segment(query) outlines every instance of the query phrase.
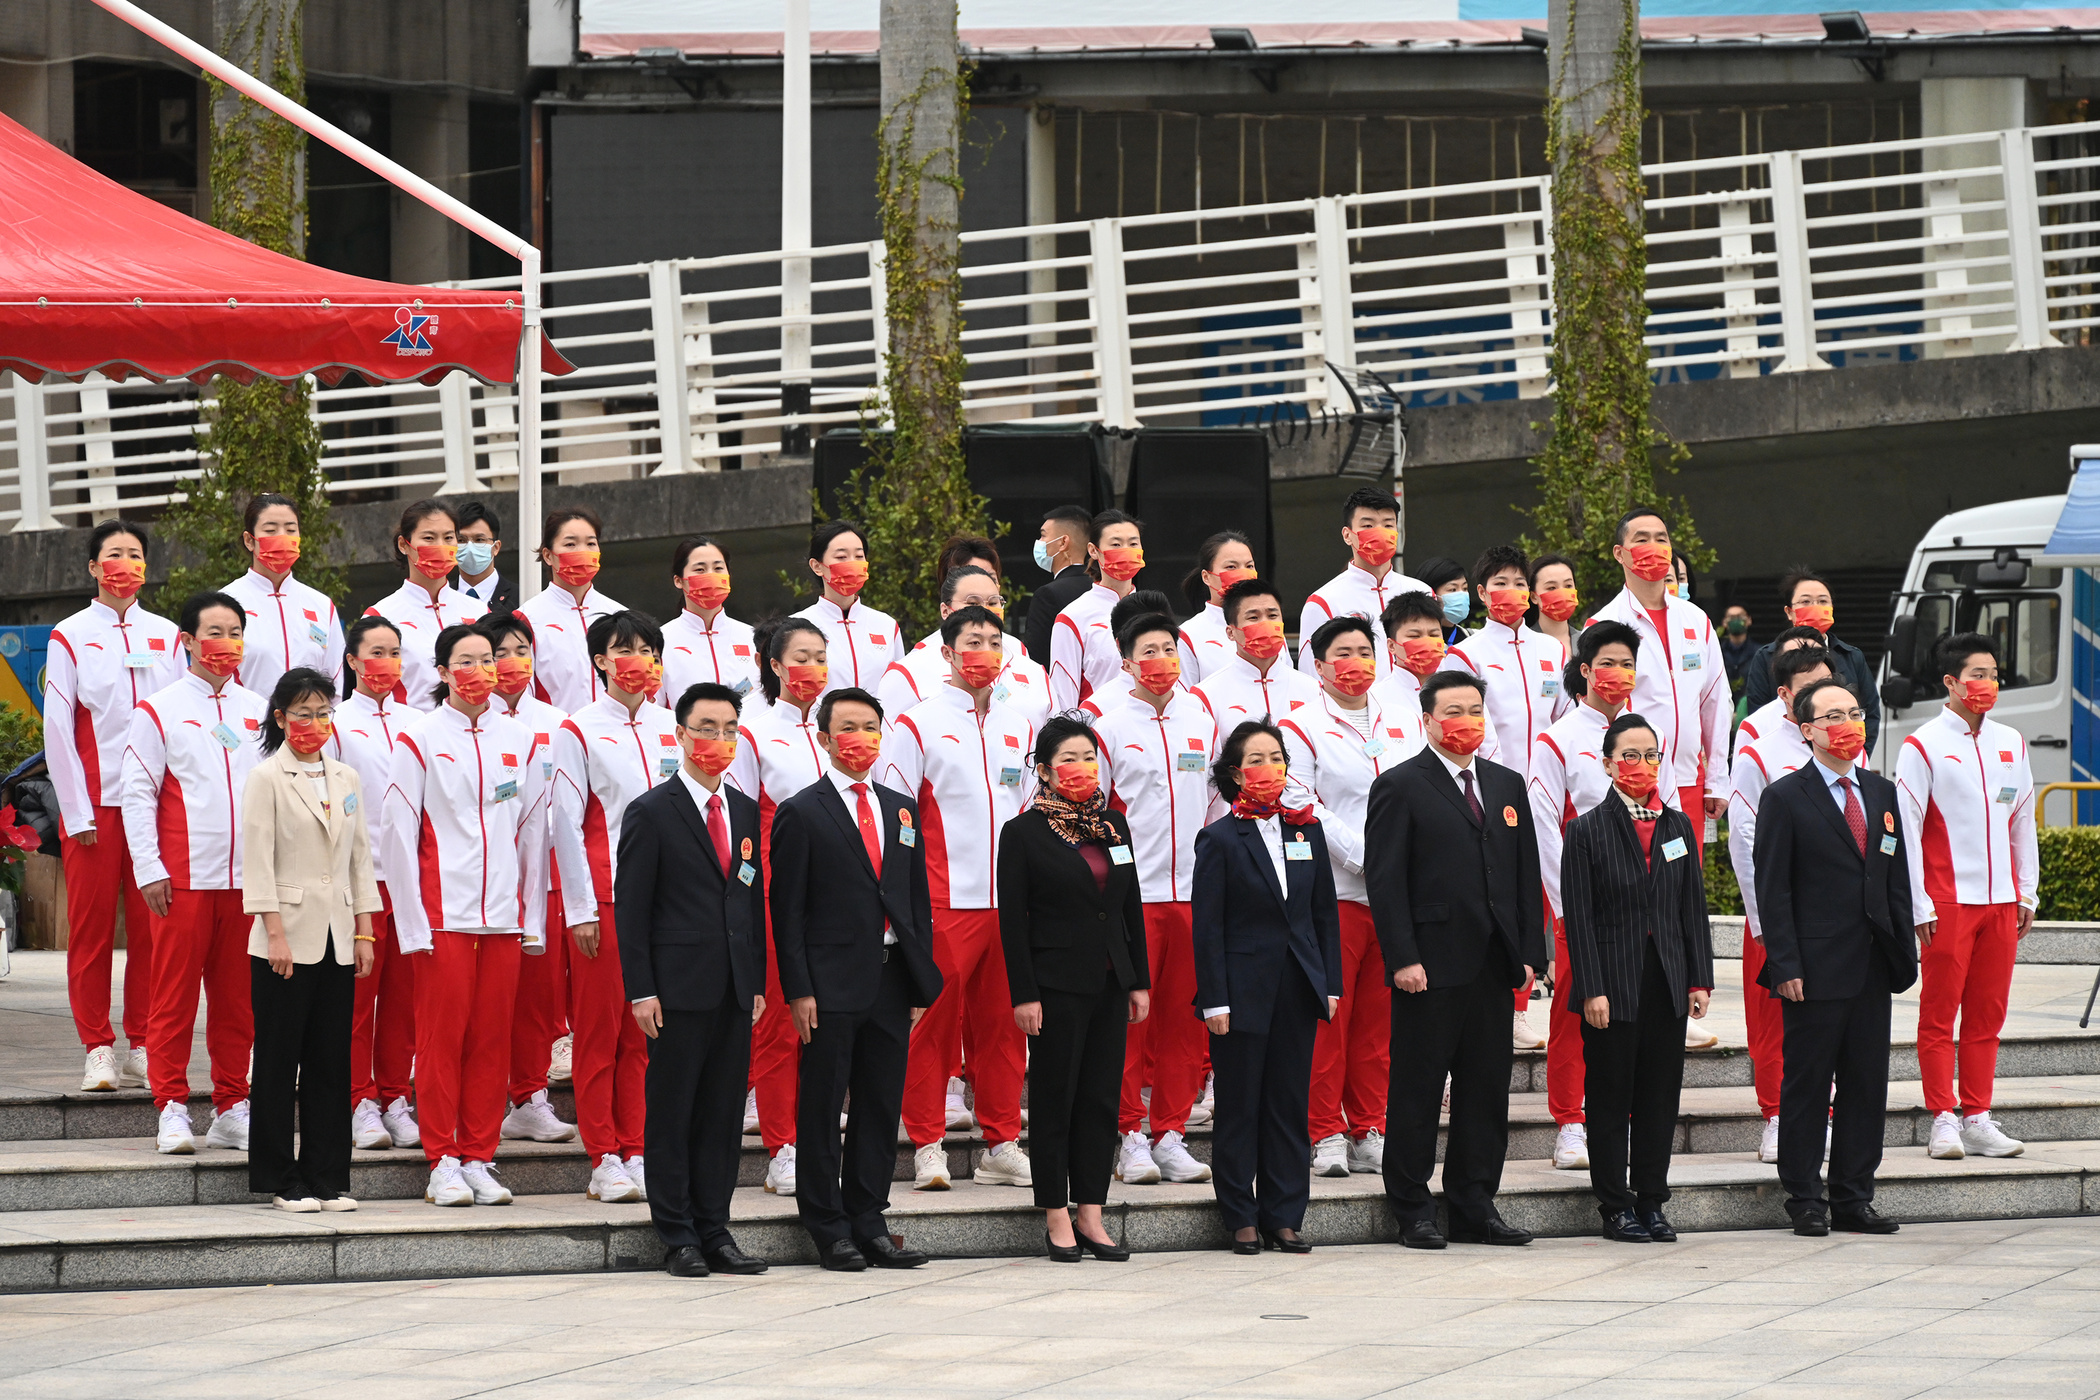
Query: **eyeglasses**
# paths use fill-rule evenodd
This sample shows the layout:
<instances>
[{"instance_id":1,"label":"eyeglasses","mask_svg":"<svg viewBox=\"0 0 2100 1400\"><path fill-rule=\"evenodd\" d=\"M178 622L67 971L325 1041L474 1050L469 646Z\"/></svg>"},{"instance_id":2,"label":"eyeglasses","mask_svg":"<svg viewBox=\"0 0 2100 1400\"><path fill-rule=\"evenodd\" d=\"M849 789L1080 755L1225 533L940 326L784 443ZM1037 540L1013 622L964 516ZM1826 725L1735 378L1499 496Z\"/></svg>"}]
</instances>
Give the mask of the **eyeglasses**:
<instances>
[{"instance_id":1,"label":"eyeglasses","mask_svg":"<svg viewBox=\"0 0 2100 1400\"><path fill-rule=\"evenodd\" d=\"M733 726L727 729L718 724L708 723L695 727L677 726L684 732L696 738L707 740L716 740L724 738L735 737L736 731Z\"/></svg>"},{"instance_id":2,"label":"eyeglasses","mask_svg":"<svg viewBox=\"0 0 2100 1400\"><path fill-rule=\"evenodd\" d=\"M286 712L286 719L304 722L324 721L332 719L332 707L317 710L299 709L293 709Z\"/></svg>"},{"instance_id":3,"label":"eyeglasses","mask_svg":"<svg viewBox=\"0 0 2100 1400\"><path fill-rule=\"evenodd\" d=\"M1815 716L1815 723L1832 724L1844 722L1864 722L1866 717L1862 709L1856 707L1846 711L1833 711Z\"/></svg>"},{"instance_id":4,"label":"eyeglasses","mask_svg":"<svg viewBox=\"0 0 2100 1400\"><path fill-rule=\"evenodd\" d=\"M1636 760L1652 766L1659 766L1663 756L1659 750L1635 751L1622 750L1609 757L1611 761L1620 762Z\"/></svg>"}]
</instances>

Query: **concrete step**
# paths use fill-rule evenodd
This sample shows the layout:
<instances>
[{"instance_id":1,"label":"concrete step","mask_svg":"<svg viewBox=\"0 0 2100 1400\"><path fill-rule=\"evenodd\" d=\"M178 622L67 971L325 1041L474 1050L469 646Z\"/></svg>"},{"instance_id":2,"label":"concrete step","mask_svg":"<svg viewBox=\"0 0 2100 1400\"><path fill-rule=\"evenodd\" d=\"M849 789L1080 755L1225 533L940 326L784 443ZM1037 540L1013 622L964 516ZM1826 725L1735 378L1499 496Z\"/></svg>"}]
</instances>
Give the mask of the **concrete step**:
<instances>
[{"instance_id":1,"label":"concrete step","mask_svg":"<svg viewBox=\"0 0 2100 1400\"><path fill-rule=\"evenodd\" d=\"M2100 923L2063 921L2059 922L2037 922L2018 946L2016 962L2022 964L2047 965L2082 965L2090 968L2100 964ZM1712 916L1711 923L1713 950L1717 958L1740 960L1744 926L1743 917L1737 916Z\"/></svg>"},{"instance_id":2,"label":"concrete step","mask_svg":"<svg viewBox=\"0 0 2100 1400\"><path fill-rule=\"evenodd\" d=\"M642 1205L602 1205L566 1194L520 1197L512 1207L441 1209L417 1201L374 1202L351 1214L294 1216L256 1205L203 1205L27 1211L0 1216L0 1291L86 1290L588 1272L658 1267L663 1254ZM2100 1140L2040 1145L2021 1158L1938 1163L1918 1148L1895 1149L1883 1163L1877 1205L1906 1221L2067 1216L2100 1211ZM938 1195L894 1188L889 1224L913 1246L949 1257L1022 1257L1041 1253L1041 1217L1027 1191L964 1183ZM1683 1232L1778 1227L1786 1222L1775 1169L1742 1154L1705 1154L1673 1163L1670 1217ZM1139 1251L1224 1248L1226 1239L1209 1186L1115 1186L1106 1213L1111 1233ZM1598 1229L1597 1209L1585 1174L1556 1172L1544 1161L1511 1161L1498 1202L1506 1220L1544 1236L1588 1236ZM1315 1181L1304 1233L1317 1245L1391 1242L1397 1231L1376 1177ZM740 1245L778 1264L811 1264L815 1257L790 1203L746 1187L737 1192L732 1214Z\"/></svg>"},{"instance_id":3,"label":"concrete step","mask_svg":"<svg viewBox=\"0 0 2100 1400\"><path fill-rule=\"evenodd\" d=\"M151 1137L158 1132L158 1115L151 1092L142 1088L104 1092L54 1091L0 1087L0 1143L44 1140ZM189 1101L193 1123L202 1131L212 1117L209 1090L193 1089ZM563 1121L574 1122L574 1102L569 1085L550 1088L549 1101Z\"/></svg>"},{"instance_id":4,"label":"concrete step","mask_svg":"<svg viewBox=\"0 0 2100 1400\"><path fill-rule=\"evenodd\" d=\"M2100 1023L2091 1031L2078 1031L2074 1022L2066 1029L2009 1030L2001 1039L1997 1074L2007 1078L2084 1076L2100 1074ZM1713 1049L1686 1053L1684 1083L1687 1088L1747 1087L1754 1083L1753 1064L1745 1046L1725 1040ZM1889 1071L1891 1083L1919 1080L1920 1074L1916 1056L1914 1019L1899 1013L1895 1019ZM1547 1085L1546 1050L1516 1052L1511 1075L1511 1093L1545 1092ZM1548 1020L1541 1001L1533 1004L1530 1023L1543 1031Z\"/></svg>"}]
</instances>

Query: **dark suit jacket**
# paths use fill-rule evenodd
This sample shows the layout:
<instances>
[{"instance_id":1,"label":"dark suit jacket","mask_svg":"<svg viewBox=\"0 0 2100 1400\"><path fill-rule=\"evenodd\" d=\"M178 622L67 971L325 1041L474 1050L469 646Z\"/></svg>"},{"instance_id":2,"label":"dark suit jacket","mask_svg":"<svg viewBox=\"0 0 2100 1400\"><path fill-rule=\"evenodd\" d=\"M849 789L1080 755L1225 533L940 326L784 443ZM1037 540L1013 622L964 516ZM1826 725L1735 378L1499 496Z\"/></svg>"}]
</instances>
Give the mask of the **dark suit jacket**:
<instances>
[{"instance_id":1,"label":"dark suit jacket","mask_svg":"<svg viewBox=\"0 0 2100 1400\"><path fill-rule=\"evenodd\" d=\"M1474 758L1485 820L1475 828L1462 794L1433 750L1427 749L1375 779L1369 794L1365 837L1367 894L1389 979L1410 964L1422 963L1431 988L1465 985L1479 975L1493 938L1505 948L1516 986L1525 967L1542 968L1548 960L1537 846L1524 781L1509 768Z\"/></svg>"},{"instance_id":2,"label":"dark suit jacket","mask_svg":"<svg viewBox=\"0 0 2100 1400\"><path fill-rule=\"evenodd\" d=\"M1806 1000L1845 1000L1862 990L1871 957L1886 962L1891 990L1900 993L1916 981L1917 969L1908 867L1893 783L1880 775L1854 767L1867 828L1867 846L1864 858L1826 783L1821 765L1813 761L1767 786L1759 805L1754 851L1757 896L1766 961L1758 982L1770 989L1801 977Z\"/></svg>"},{"instance_id":3,"label":"dark suit jacket","mask_svg":"<svg viewBox=\"0 0 2100 1400\"><path fill-rule=\"evenodd\" d=\"M1030 657L1046 668L1050 666L1052 637L1056 618L1062 610L1092 587L1094 580L1083 565L1071 565L1059 572L1053 579L1034 591L1023 626L1025 647Z\"/></svg>"},{"instance_id":4,"label":"dark suit jacket","mask_svg":"<svg viewBox=\"0 0 2100 1400\"><path fill-rule=\"evenodd\" d=\"M1229 1006L1233 1032L1268 1033L1277 992L1295 963L1321 998L1321 1017L1327 1018L1325 998L1343 994L1337 898L1323 830L1317 821L1281 827L1286 851L1302 837L1311 848L1311 859L1284 861L1287 889L1277 884L1274 863L1254 821L1228 815L1197 833L1192 890L1192 941L1197 984L1195 1008ZM1160 1008L1172 1016L1179 1008Z\"/></svg>"},{"instance_id":5,"label":"dark suit jacket","mask_svg":"<svg viewBox=\"0 0 2100 1400\"><path fill-rule=\"evenodd\" d=\"M820 1012L861 1013L875 1002L882 972L886 923L899 940L891 955L903 957L916 989L913 1006L929 1006L940 992L943 980L933 957L930 891L916 805L902 794L878 784L872 785L884 830L883 868L878 881L855 819L835 785L825 775L776 808L771 835L770 901L775 952L782 990L790 1000L814 995ZM908 846L899 834L908 828L916 834Z\"/></svg>"},{"instance_id":6,"label":"dark suit jacket","mask_svg":"<svg viewBox=\"0 0 2100 1400\"><path fill-rule=\"evenodd\" d=\"M1041 988L1084 995L1099 993L1111 972L1125 991L1150 987L1142 899L1135 863L1111 864L1105 890L1096 886L1092 871L1079 851L1056 835L1044 813L1032 808L1012 818L1001 830L997 869L997 894L1002 942L1012 1002L1016 1006L1041 1000ZM1132 840L1125 815L1110 808L1103 814L1117 834L1111 844L1129 848Z\"/></svg>"},{"instance_id":7,"label":"dark suit jacket","mask_svg":"<svg viewBox=\"0 0 2100 1400\"><path fill-rule=\"evenodd\" d=\"M1673 997L1665 1016L1686 1016L1689 988L1713 988L1711 936L1700 864L1700 836L1685 813L1665 807L1655 825L1647 859L1641 854L1638 831L1623 801L1612 793L1567 828L1561 876L1573 1011L1591 996L1608 996L1613 1022L1638 1020L1647 944L1653 941ZM1675 860L1665 850L1672 840L1683 842Z\"/></svg>"},{"instance_id":8,"label":"dark suit jacket","mask_svg":"<svg viewBox=\"0 0 2100 1400\"><path fill-rule=\"evenodd\" d=\"M656 996L668 1011L711 1011L727 996L746 1013L765 984L765 908L755 853L760 818L756 802L725 783L722 789L730 828L731 873L725 878L703 818L681 780L674 777L632 800L622 823L614 888L615 928L626 993L630 1000ZM735 877L747 865L754 873L748 884ZM748 847L755 855L740 859L739 852Z\"/></svg>"},{"instance_id":9,"label":"dark suit jacket","mask_svg":"<svg viewBox=\"0 0 2100 1400\"><path fill-rule=\"evenodd\" d=\"M1882 716L1871 664L1859 649L1827 633L1823 643L1830 653L1836 678L1854 688L1866 717L1868 754L1876 753ZM1744 697L1751 712L1774 700L1777 692L1771 666L1775 643L1766 643L1749 659L1745 672Z\"/></svg>"}]
</instances>

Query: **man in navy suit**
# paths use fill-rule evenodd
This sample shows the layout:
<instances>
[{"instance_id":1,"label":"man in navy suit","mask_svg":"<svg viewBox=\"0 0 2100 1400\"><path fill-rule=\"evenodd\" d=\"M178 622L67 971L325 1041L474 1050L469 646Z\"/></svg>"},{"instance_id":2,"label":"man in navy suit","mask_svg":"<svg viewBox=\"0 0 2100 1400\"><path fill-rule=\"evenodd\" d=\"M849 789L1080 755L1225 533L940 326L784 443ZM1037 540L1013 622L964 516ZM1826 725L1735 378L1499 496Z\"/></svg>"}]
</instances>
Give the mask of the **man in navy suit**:
<instances>
[{"instance_id":1,"label":"man in navy suit","mask_svg":"<svg viewBox=\"0 0 2100 1400\"><path fill-rule=\"evenodd\" d=\"M1917 979L1909 879L1892 782L1854 765L1865 746L1865 712L1849 685L1829 679L1809 684L1794 697L1792 713L1815 760L1769 785L1759 806L1754 848L1755 886L1767 960L1757 980L1781 999L1784 1030L1778 1168L1796 1234L1822 1237L1833 1229L1886 1235L1899 1228L1872 1205L1885 1121L1892 997ZM1827 1199L1820 1175L1826 1121L1830 1143Z\"/></svg>"},{"instance_id":2,"label":"man in navy suit","mask_svg":"<svg viewBox=\"0 0 2100 1400\"><path fill-rule=\"evenodd\" d=\"M779 806L773 820L769 890L777 966L802 1049L798 1117L798 1211L826 1270L917 1267L929 1256L896 1245L883 1218L894 1173L911 1026L940 993L942 978L933 956L930 890L918 811L910 797L871 781L880 746L881 705L865 690L845 687L827 694L817 710L818 740L830 759L825 775ZM852 1109L841 1158L838 1118L850 1088Z\"/></svg>"}]
</instances>

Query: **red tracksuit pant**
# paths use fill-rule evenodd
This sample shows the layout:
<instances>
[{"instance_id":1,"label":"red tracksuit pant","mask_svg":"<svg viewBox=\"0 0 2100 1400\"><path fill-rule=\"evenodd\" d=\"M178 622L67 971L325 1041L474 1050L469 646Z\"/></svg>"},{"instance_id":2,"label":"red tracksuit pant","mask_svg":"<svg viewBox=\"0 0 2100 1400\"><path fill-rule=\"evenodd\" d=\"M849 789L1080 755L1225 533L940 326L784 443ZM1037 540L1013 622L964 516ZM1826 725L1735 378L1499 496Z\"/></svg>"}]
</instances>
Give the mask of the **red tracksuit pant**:
<instances>
[{"instance_id":1,"label":"red tracksuit pant","mask_svg":"<svg viewBox=\"0 0 2100 1400\"><path fill-rule=\"evenodd\" d=\"M629 1009L614 924L614 905L602 902L598 905L600 930L597 956L588 958L571 945L571 961L574 1102L579 1135L594 1164L609 1153L624 1159L643 1154L648 1041Z\"/></svg>"},{"instance_id":2,"label":"red tracksuit pant","mask_svg":"<svg viewBox=\"0 0 2100 1400\"><path fill-rule=\"evenodd\" d=\"M1586 1068L1579 1007L1570 1006L1571 975L1563 920L1555 919L1554 965L1556 972L1548 1016L1547 1037L1548 1110L1557 1126L1585 1123Z\"/></svg>"},{"instance_id":3,"label":"red tracksuit pant","mask_svg":"<svg viewBox=\"0 0 2100 1400\"><path fill-rule=\"evenodd\" d=\"M1742 988L1749 1053L1753 1060L1755 1091L1761 1117L1768 1120L1780 1113L1780 1093L1783 1076L1783 1014L1781 1001L1756 981L1766 961L1761 940L1751 936L1746 926L1742 952Z\"/></svg>"},{"instance_id":4,"label":"red tracksuit pant","mask_svg":"<svg viewBox=\"0 0 2100 1400\"><path fill-rule=\"evenodd\" d=\"M416 1077L418 1119L426 1159L433 1164L446 1155L465 1161L491 1161L499 1144L508 1080L510 1040L522 950L519 935L460 933L440 930L432 932L433 946L416 972L416 1008L419 1037Z\"/></svg>"},{"instance_id":5,"label":"red tracksuit pant","mask_svg":"<svg viewBox=\"0 0 2100 1400\"><path fill-rule=\"evenodd\" d=\"M1311 1070L1309 1130L1313 1143L1342 1132L1359 1142L1371 1131L1385 1132L1389 1080L1391 988L1368 905L1345 899L1339 903L1343 991L1334 1019L1317 1025Z\"/></svg>"},{"instance_id":6,"label":"red tracksuit pant","mask_svg":"<svg viewBox=\"0 0 2100 1400\"><path fill-rule=\"evenodd\" d=\"M750 1087L754 1090L763 1144L769 1156L777 1153L781 1146L795 1143L799 1095L799 1061L801 1046L781 984L768 923L765 1009L753 1027L749 1074Z\"/></svg>"},{"instance_id":7,"label":"red tracksuit pant","mask_svg":"<svg viewBox=\"0 0 2100 1400\"><path fill-rule=\"evenodd\" d=\"M383 1107L412 1094L412 1072L415 1050L415 959L400 952L392 924L390 899L383 883L379 888L385 908L372 919L374 966L371 975L354 982L351 1046L351 1106L373 1099Z\"/></svg>"},{"instance_id":8,"label":"red tracksuit pant","mask_svg":"<svg viewBox=\"0 0 2100 1400\"><path fill-rule=\"evenodd\" d=\"M248 1098L248 1062L254 1039L248 940L254 917L243 912L241 890L172 890L169 914L153 922L152 1012L147 1035L150 1080L157 1106L189 1101L188 1071L201 986L208 1000L206 1034L214 1108L222 1111Z\"/></svg>"},{"instance_id":9,"label":"red tracksuit pant","mask_svg":"<svg viewBox=\"0 0 2100 1400\"><path fill-rule=\"evenodd\" d=\"M990 1145L1017 1140L1021 1131L1020 1098L1025 1062L1025 1038L1016 1026L996 909L933 909L933 947L944 988L912 1030L902 1123L915 1147L941 1142L946 1132L945 1090L953 1066L962 1059L975 1092L974 1112L981 1133Z\"/></svg>"},{"instance_id":10,"label":"red tracksuit pant","mask_svg":"<svg viewBox=\"0 0 2100 1400\"><path fill-rule=\"evenodd\" d=\"M1152 1008L1145 1020L1127 1028L1125 1065L1118 1126L1122 1133L1136 1132L1149 1115L1151 1137L1185 1130L1188 1114L1202 1088L1208 1035L1193 1003L1196 989L1192 945L1192 905L1179 902L1145 903L1144 908ZM1152 1090L1149 1110L1140 1095L1145 1088Z\"/></svg>"},{"instance_id":11,"label":"red tracksuit pant","mask_svg":"<svg viewBox=\"0 0 2100 1400\"><path fill-rule=\"evenodd\" d=\"M548 913L544 931L545 951L537 957L524 957L520 965L511 1034L509 1100L515 1106L548 1088L553 1042L571 1030L573 992L571 960L576 956L567 928L559 891L550 893Z\"/></svg>"},{"instance_id":12,"label":"red tracksuit pant","mask_svg":"<svg viewBox=\"0 0 2100 1400\"><path fill-rule=\"evenodd\" d=\"M62 858L67 887L67 972L69 1000L79 1038L85 1050L113 1045L115 1037L110 1018L111 991L116 915L122 901L128 945L123 1000L123 1030L132 1046L145 1046L153 1007L152 919L138 891L119 807L95 807L95 844L86 846L69 837L62 839Z\"/></svg>"},{"instance_id":13,"label":"red tracksuit pant","mask_svg":"<svg viewBox=\"0 0 2100 1400\"><path fill-rule=\"evenodd\" d=\"M1991 1109L1996 1062L2018 942L2016 903L1979 906L1940 904L1934 939L1922 952L1917 1052L1928 1113L1957 1111L1955 1023L1959 1013L1959 1113L1971 1116Z\"/></svg>"}]
</instances>

